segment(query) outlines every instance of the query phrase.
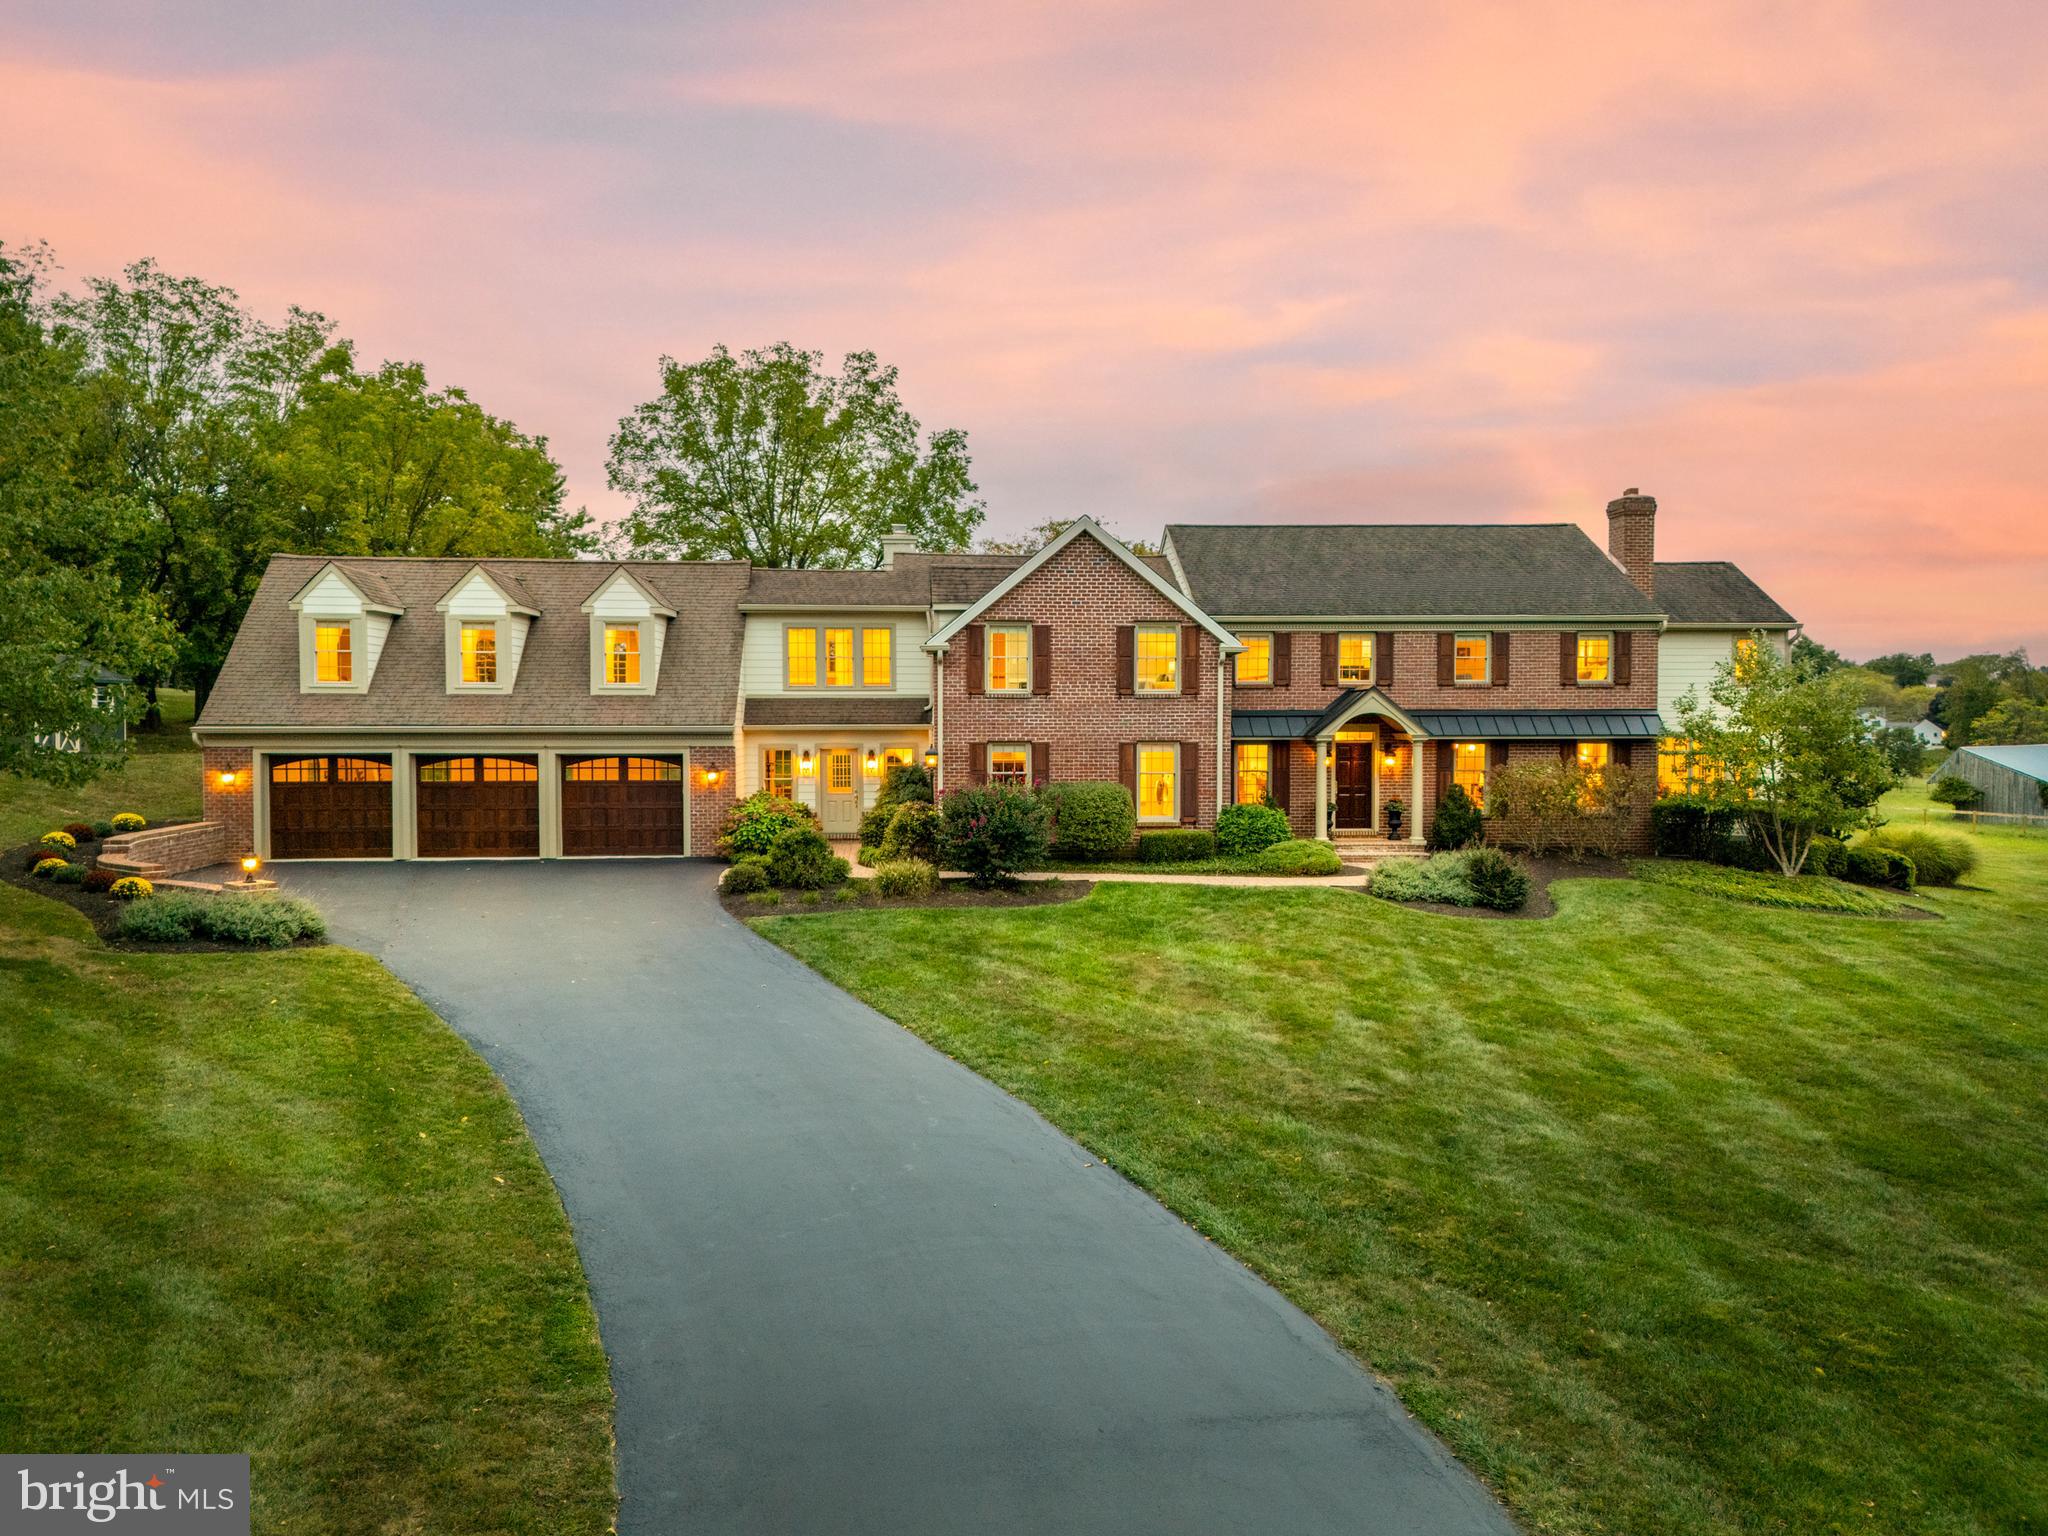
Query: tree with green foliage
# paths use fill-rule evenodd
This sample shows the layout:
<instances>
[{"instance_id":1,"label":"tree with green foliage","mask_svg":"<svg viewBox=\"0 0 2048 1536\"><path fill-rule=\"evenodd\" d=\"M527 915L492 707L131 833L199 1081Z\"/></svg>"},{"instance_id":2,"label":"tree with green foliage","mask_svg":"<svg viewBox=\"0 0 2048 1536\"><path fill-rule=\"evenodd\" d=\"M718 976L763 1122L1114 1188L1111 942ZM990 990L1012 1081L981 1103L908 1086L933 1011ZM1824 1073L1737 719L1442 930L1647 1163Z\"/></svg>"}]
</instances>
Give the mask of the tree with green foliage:
<instances>
[{"instance_id":1,"label":"tree with green foliage","mask_svg":"<svg viewBox=\"0 0 2048 1536\"><path fill-rule=\"evenodd\" d=\"M1823 645L1802 633L1792 643L1790 650L1791 664L1801 675L1810 677L1821 676L1849 665L1845 658L1835 651Z\"/></svg>"},{"instance_id":2,"label":"tree with green foliage","mask_svg":"<svg viewBox=\"0 0 2048 1536\"><path fill-rule=\"evenodd\" d=\"M699 363L661 358L661 392L622 419L610 445L609 483L637 502L622 531L634 553L686 559L731 558L784 567L849 567L875 564L891 526L905 525L927 549L963 549L985 512L970 472L966 433L953 428L925 436L897 394L897 372L866 352L848 354L837 376L822 370L823 355L784 344L734 355L721 345Z\"/></svg>"},{"instance_id":3,"label":"tree with green foliage","mask_svg":"<svg viewBox=\"0 0 2048 1536\"><path fill-rule=\"evenodd\" d=\"M1050 519L1037 524L1021 536L1011 539L985 537L975 547L983 553L1010 555L1031 555L1051 542L1063 532L1074 519ZM1142 539L1122 540L1134 554L1155 556L1161 553L1160 547ZM1114 531L1103 525L1114 537Z\"/></svg>"},{"instance_id":4,"label":"tree with green foliage","mask_svg":"<svg viewBox=\"0 0 2048 1536\"><path fill-rule=\"evenodd\" d=\"M1799 873L1815 835L1839 835L1866 822L1870 808L1895 781L1893 771L1859 716L1859 700L1855 686L1784 659L1760 639L1720 665L1704 700L1694 688L1678 702L1678 734L1694 743L1700 757L1716 767L1702 791L1708 799L1736 810L1785 875Z\"/></svg>"},{"instance_id":5,"label":"tree with green foliage","mask_svg":"<svg viewBox=\"0 0 2048 1536\"><path fill-rule=\"evenodd\" d=\"M1971 728L1971 741L1984 744L2028 744L2048 742L2048 705L2017 698L2005 698L1976 718Z\"/></svg>"},{"instance_id":6,"label":"tree with green foliage","mask_svg":"<svg viewBox=\"0 0 2048 1536\"><path fill-rule=\"evenodd\" d=\"M1927 749L1910 726L1892 725L1876 730L1872 736L1873 742L1883 754L1895 773L1901 776L1917 774L1925 761Z\"/></svg>"},{"instance_id":7,"label":"tree with green foliage","mask_svg":"<svg viewBox=\"0 0 2048 1536\"><path fill-rule=\"evenodd\" d=\"M84 783L116 765L126 751L107 708L95 700L94 678L100 666L131 675L167 664L175 638L160 603L120 556L141 528L141 510L96 472L97 400L80 347L58 335L41 292L50 261L46 248L0 249L0 770L63 784ZM111 700L115 710L132 713L132 699Z\"/></svg>"},{"instance_id":8,"label":"tree with green foliage","mask_svg":"<svg viewBox=\"0 0 2048 1536\"><path fill-rule=\"evenodd\" d=\"M1867 670L1887 675L1898 688L1911 688L1927 685L1936 665L1931 653L1912 654L1897 652L1875 658L1862 664Z\"/></svg>"},{"instance_id":9,"label":"tree with green foliage","mask_svg":"<svg viewBox=\"0 0 2048 1536\"><path fill-rule=\"evenodd\" d=\"M2048 703L2048 671L2032 667L2023 648L2004 654L1981 653L1969 656L1939 669L1946 680L1929 707L1928 716L1945 727L1947 746L1954 748L1979 740L1975 732L1977 719L2008 698L2030 703Z\"/></svg>"}]
</instances>

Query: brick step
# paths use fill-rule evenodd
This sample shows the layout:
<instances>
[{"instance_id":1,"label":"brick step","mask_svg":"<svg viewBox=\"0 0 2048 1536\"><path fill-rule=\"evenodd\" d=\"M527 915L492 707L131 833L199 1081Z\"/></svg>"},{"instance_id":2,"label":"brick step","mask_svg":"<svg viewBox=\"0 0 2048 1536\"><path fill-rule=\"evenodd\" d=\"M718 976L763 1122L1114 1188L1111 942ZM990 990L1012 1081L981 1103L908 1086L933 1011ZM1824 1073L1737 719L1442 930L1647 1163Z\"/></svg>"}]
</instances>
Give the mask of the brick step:
<instances>
[{"instance_id":1,"label":"brick step","mask_svg":"<svg viewBox=\"0 0 2048 1536\"><path fill-rule=\"evenodd\" d=\"M110 855L102 854L95 861L97 866L118 872L119 874L139 876L153 881L163 878L170 871L161 863L126 855Z\"/></svg>"}]
</instances>

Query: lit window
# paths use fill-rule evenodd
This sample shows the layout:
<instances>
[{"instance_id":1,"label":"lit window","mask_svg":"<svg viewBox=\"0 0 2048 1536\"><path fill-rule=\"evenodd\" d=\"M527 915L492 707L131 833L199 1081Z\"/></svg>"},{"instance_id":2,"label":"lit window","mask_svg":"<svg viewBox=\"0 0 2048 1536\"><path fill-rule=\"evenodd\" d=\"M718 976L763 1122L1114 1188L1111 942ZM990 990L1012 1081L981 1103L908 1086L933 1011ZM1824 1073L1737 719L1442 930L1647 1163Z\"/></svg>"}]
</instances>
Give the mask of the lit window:
<instances>
[{"instance_id":1,"label":"lit window","mask_svg":"<svg viewBox=\"0 0 2048 1536\"><path fill-rule=\"evenodd\" d=\"M1605 769L1611 761L1611 743L1602 742L1578 742L1576 749L1576 759L1580 767L1596 774Z\"/></svg>"},{"instance_id":2,"label":"lit window","mask_svg":"<svg viewBox=\"0 0 2048 1536\"><path fill-rule=\"evenodd\" d=\"M870 628L862 630L862 681L864 686L884 688L892 686L892 649L893 631L887 628Z\"/></svg>"},{"instance_id":3,"label":"lit window","mask_svg":"<svg viewBox=\"0 0 2048 1536\"><path fill-rule=\"evenodd\" d=\"M1177 821L1179 816L1177 772L1178 748L1170 744L1139 745L1137 750L1138 816L1143 821Z\"/></svg>"},{"instance_id":4,"label":"lit window","mask_svg":"<svg viewBox=\"0 0 2048 1536\"><path fill-rule=\"evenodd\" d=\"M1019 744L990 745L988 757L988 778L991 783L1024 787L1029 784L1029 747Z\"/></svg>"},{"instance_id":5,"label":"lit window","mask_svg":"<svg viewBox=\"0 0 2048 1536\"><path fill-rule=\"evenodd\" d=\"M420 783L469 783L475 780L475 760L468 757L421 762L417 776Z\"/></svg>"},{"instance_id":6,"label":"lit window","mask_svg":"<svg viewBox=\"0 0 2048 1536\"><path fill-rule=\"evenodd\" d=\"M786 799L794 799L794 753L792 748L764 748L763 757L763 786L770 794Z\"/></svg>"},{"instance_id":7,"label":"lit window","mask_svg":"<svg viewBox=\"0 0 2048 1536\"><path fill-rule=\"evenodd\" d=\"M1263 804L1270 790L1271 746L1267 743L1241 743L1236 746L1236 801L1241 804Z\"/></svg>"},{"instance_id":8,"label":"lit window","mask_svg":"<svg viewBox=\"0 0 2048 1536\"><path fill-rule=\"evenodd\" d=\"M391 765L383 760L342 757L334 760L333 777L336 782L361 783L387 783L391 781Z\"/></svg>"},{"instance_id":9,"label":"lit window","mask_svg":"<svg viewBox=\"0 0 2048 1536\"><path fill-rule=\"evenodd\" d=\"M1474 804L1483 806L1487 763L1487 749L1483 743L1455 743L1453 751L1453 783L1463 788Z\"/></svg>"},{"instance_id":10,"label":"lit window","mask_svg":"<svg viewBox=\"0 0 2048 1536\"><path fill-rule=\"evenodd\" d=\"M849 793L853 788L853 753L848 750L837 750L827 754L827 788L834 793Z\"/></svg>"},{"instance_id":11,"label":"lit window","mask_svg":"<svg viewBox=\"0 0 2048 1536\"><path fill-rule=\"evenodd\" d=\"M884 768L911 765L915 759L915 748L904 746L884 747L883 756Z\"/></svg>"},{"instance_id":12,"label":"lit window","mask_svg":"<svg viewBox=\"0 0 2048 1536\"><path fill-rule=\"evenodd\" d=\"M614 756L581 760L569 763L565 770L565 779L574 782L617 782L620 776L620 760Z\"/></svg>"},{"instance_id":13,"label":"lit window","mask_svg":"<svg viewBox=\"0 0 2048 1536\"><path fill-rule=\"evenodd\" d=\"M325 781L326 760L318 758L273 762L271 768L272 783L317 783Z\"/></svg>"},{"instance_id":14,"label":"lit window","mask_svg":"<svg viewBox=\"0 0 2048 1536\"><path fill-rule=\"evenodd\" d=\"M461 681L468 684L490 684L496 682L496 634L494 625L464 624L461 628Z\"/></svg>"},{"instance_id":15,"label":"lit window","mask_svg":"<svg viewBox=\"0 0 2048 1536\"><path fill-rule=\"evenodd\" d=\"M346 683L352 681L352 626L346 623L336 624L316 624L315 632L316 681L322 683Z\"/></svg>"},{"instance_id":16,"label":"lit window","mask_svg":"<svg viewBox=\"0 0 2048 1536\"><path fill-rule=\"evenodd\" d=\"M607 626L604 631L604 644L606 660L606 682L611 685L638 685L641 677L640 650L640 633L637 625Z\"/></svg>"},{"instance_id":17,"label":"lit window","mask_svg":"<svg viewBox=\"0 0 2048 1536\"><path fill-rule=\"evenodd\" d=\"M1612 682L1612 635L1607 633L1588 634L1582 633L1577 636L1577 681L1581 684L1599 684Z\"/></svg>"},{"instance_id":18,"label":"lit window","mask_svg":"<svg viewBox=\"0 0 2048 1536\"><path fill-rule=\"evenodd\" d=\"M786 661L787 687L811 687L817 684L817 630L809 628L791 628L786 631Z\"/></svg>"},{"instance_id":19,"label":"lit window","mask_svg":"<svg viewBox=\"0 0 2048 1536\"><path fill-rule=\"evenodd\" d=\"M1490 681L1489 653L1491 637L1485 633L1456 635L1454 646L1454 681L1459 684L1484 684Z\"/></svg>"},{"instance_id":20,"label":"lit window","mask_svg":"<svg viewBox=\"0 0 2048 1536\"><path fill-rule=\"evenodd\" d=\"M853 633L852 629L827 629L825 633L825 683L833 688L851 686L854 680Z\"/></svg>"},{"instance_id":21,"label":"lit window","mask_svg":"<svg viewBox=\"0 0 2048 1536\"><path fill-rule=\"evenodd\" d=\"M1338 681L1345 684L1367 684L1372 680L1373 638L1370 633L1340 633L1338 657Z\"/></svg>"},{"instance_id":22,"label":"lit window","mask_svg":"<svg viewBox=\"0 0 2048 1536\"><path fill-rule=\"evenodd\" d=\"M1030 628L1020 626L990 626L986 632L986 690L990 693L1026 693L1030 687Z\"/></svg>"},{"instance_id":23,"label":"lit window","mask_svg":"<svg viewBox=\"0 0 2048 1536\"><path fill-rule=\"evenodd\" d=\"M1268 634L1238 636L1243 648L1237 655L1235 661L1235 679L1238 685L1264 685L1272 683L1272 658L1273 636Z\"/></svg>"},{"instance_id":24,"label":"lit window","mask_svg":"<svg viewBox=\"0 0 2048 1536\"><path fill-rule=\"evenodd\" d=\"M537 763L518 759L486 757L482 761L482 778L486 783L531 782L538 779Z\"/></svg>"},{"instance_id":25,"label":"lit window","mask_svg":"<svg viewBox=\"0 0 2048 1536\"><path fill-rule=\"evenodd\" d=\"M1178 626L1138 626L1135 639L1136 693L1171 693L1178 689L1180 631Z\"/></svg>"}]
</instances>

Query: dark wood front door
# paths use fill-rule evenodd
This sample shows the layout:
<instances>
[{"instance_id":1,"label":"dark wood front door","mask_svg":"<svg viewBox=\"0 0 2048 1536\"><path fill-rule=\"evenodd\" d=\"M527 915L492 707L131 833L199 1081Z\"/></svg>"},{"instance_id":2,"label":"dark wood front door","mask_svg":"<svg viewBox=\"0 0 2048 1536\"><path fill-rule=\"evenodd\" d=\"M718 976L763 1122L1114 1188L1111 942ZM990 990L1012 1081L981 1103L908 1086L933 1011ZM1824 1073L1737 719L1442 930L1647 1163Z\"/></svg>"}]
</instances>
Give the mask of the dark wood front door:
<instances>
[{"instance_id":1,"label":"dark wood front door","mask_svg":"<svg viewBox=\"0 0 2048 1536\"><path fill-rule=\"evenodd\" d=\"M679 855L684 852L687 809L683 764L679 759L639 756L605 756L565 760L562 793L563 853L568 856L624 856Z\"/></svg>"},{"instance_id":2,"label":"dark wood front door","mask_svg":"<svg viewBox=\"0 0 2048 1536\"><path fill-rule=\"evenodd\" d=\"M350 756L272 758L269 764L270 857L278 859L339 858L389 858L392 852L392 770L389 758Z\"/></svg>"},{"instance_id":3,"label":"dark wood front door","mask_svg":"<svg viewBox=\"0 0 2048 1536\"><path fill-rule=\"evenodd\" d=\"M1372 743L1339 741L1335 745L1335 827L1366 830L1373 825L1372 789Z\"/></svg>"},{"instance_id":4,"label":"dark wood front door","mask_svg":"<svg viewBox=\"0 0 2048 1536\"><path fill-rule=\"evenodd\" d=\"M460 756L419 759L416 784L418 851L419 857L537 857L539 853L539 783L536 757Z\"/></svg>"}]
</instances>

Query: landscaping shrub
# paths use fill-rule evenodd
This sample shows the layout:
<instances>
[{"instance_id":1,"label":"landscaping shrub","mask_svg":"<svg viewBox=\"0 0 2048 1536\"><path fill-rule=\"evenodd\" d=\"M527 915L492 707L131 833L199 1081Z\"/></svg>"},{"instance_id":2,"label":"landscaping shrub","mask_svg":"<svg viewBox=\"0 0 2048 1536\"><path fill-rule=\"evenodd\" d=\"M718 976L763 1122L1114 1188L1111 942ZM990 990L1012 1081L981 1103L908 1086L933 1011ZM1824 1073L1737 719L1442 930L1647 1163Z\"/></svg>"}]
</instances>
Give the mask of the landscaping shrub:
<instances>
[{"instance_id":1,"label":"landscaping shrub","mask_svg":"<svg viewBox=\"0 0 2048 1536\"><path fill-rule=\"evenodd\" d=\"M1213 858L1218 850L1214 833L1198 828L1175 828L1141 832L1137 838L1137 859L1143 863L1163 863L1197 861Z\"/></svg>"},{"instance_id":2,"label":"landscaping shrub","mask_svg":"<svg viewBox=\"0 0 2048 1536\"><path fill-rule=\"evenodd\" d=\"M68 862L56 853L46 851L32 866L32 874L38 878L51 878L58 869L68 867Z\"/></svg>"},{"instance_id":3,"label":"landscaping shrub","mask_svg":"<svg viewBox=\"0 0 2048 1536\"><path fill-rule=\"evenodd\" d=\"M127 900L151 897L154 891L154 885L145 878L137 876L125 876L116 879L109 889L109 894L116 899Z\"/></svg>"},{"instance_id":4,"label":"landscaping shrub","mask_svg":"<svg viewBox=\"0 0 2048 1536\"><path fill-rule=\"evenodd\" d=\"M85 865L74 863L66 863L61 868L51 871L49 877L54 883L69 885L81 885L87 872Z\"/></svg>"},{"instance_id":5,"label":"landscaping shrub","mask_svg":"<svg viewBox=\"0 0 2048 1536\"><path fill-rule=\"evenodd\" d=\"M76 840L68 831L54 830L44 834L40 840L41 846L52 849L73 850L76 846Z\"/></svg>"},{"instance_id":6,"label":"landscaping shrub","mask_svg":"<svg viewBox=\"0 0 2048 1536\"><path fill-rule=\"evenodd\" d=\"M1325 876L1337 874L1342 868L1341 859L1332 847L1318 841L1302 839L1291 839L1268 846L1249 857L1249 868L1253 873L1288 876Z\"/></svg>"},{"instance_id":7,"label":"landscaping shrub","mask_svg":"<svg viewBox=\"0 0 2048 1536\"><path fill-rule=\"evenodd\" d=\"M969 873L976 885L984 888L1007 880L1044 860L1048 846L1046 809L1032 793L1005 785L967 787L948 794L942 803L939 842L943 865Z\"/></svg>"},{"instance_id":8,"label":"landscaping shrub","mask_svg":"<svg viewBox=\"0 0 2048 1536\"><path fill-rule=\"evenodd\" d=\"M894 808L890 821L877 850L879 859L892 861L914 859L936 864L939 856L940 813L935 805L921 801L907 801Z\"/></svg>"},{"instance_id":9,"label":"landscaping shrub","mask_svg":"<svg viewBox=\"0 0 2048 1536\"><path fill-rule=\"evenodd\" d=\"M1286 816L1278 808L1265 804L1231 804L1219 811L1214 834L1217 850L1227 856L1249 855L1291 839L1292 833Z\"/></svg>"},{"instance_id":10,"label":"landscaping shrub","mask_svg":"<svg viewBox=\"0 0 2048 1536\"><path fill-rule=\"evenodd\" d=\"M1694 795L1671 795L1654 802L1651 813L1652 848L1658 857L1719 861L1734 832L1736 814L1733 809Z\"/></svg>"},{"instance_id":11,"label":"landscaping shrub","mask_svg":"<svg viewBox=\"0 0 2048 1536\"><path fill-rule=\"evenodd\" d=\"M1469 851L1465 874L1478 904L1489 909L1507 912L1520 910L1526 905L1531 889L1530 875L1521 863L1496 849L1480 847Z\"/></svg>"},{"instance_id":12,"label":"landscaping shrub","mask_svg":"<svg viewBox=\"0 0 2048 1536\"><path fill-rule=\"evenodd\" d=\"M1905 856L1912 861L1916 885L1953 886L1976 869L1980 857L1975 843L1967 836L1930 830L1892 826L1878 829L1867 834L1863 840L1863 846L1888 849Z\"/></svg>"},{"instance_id":13,"label":"landscaping shrub","mask_svg":"<svg viewBox=\"0 0 2048 1536\"><path fill-rule=\"evenodd\" d=\"M123 812L113 816L109 824L114 834L141 830L147 826L146 818L137 813Z\"/></svg>"},{"instance_id":14,"label":"landscaping shrub","mask_svg":"<svg viewBox=\"0 0 2048 1536\"><path fill-rule=\"evenodd\" d=\"M1980 805L1983 797L1982 792L1976 785L1958 775L1950 774L1937 779L1930 789L1930 798L1938 802L1948 804L1960 810L1972 809Z\"/></svg>"},{"instance_id":15,"label":"landscaping shrub","mask_svg":"<svg viewBox=\"0 0 2048 1536\"><path fill-rule=\"evenodd\" d=\"M202 940L255 947L284 948L300 937L323 937L326 923L317 909L304 901L276 896L250 895L211 896L187 892L173 892L132 903L122 914L116 931L120 937L146 942L177 943Z\"/></svg>"},{"instance_id":16,"label":"landscaping shrub","mask_svg":"<svg viewBox=\"0 0 2048 1536\"><path fill-rule=\"evenodd\" d=\"M1810 844L1803 873L1838 879L1844 878L1846 869L1846 845L1838 839L1818 834Z\"/></svg>"},{"instance_id":17,"label":"landscaping shrub","mask_svg":"<svg viewBox=\"0 0 2048 1536\"><path fill-rule=\"evenodd\" d=\"M1434 850L1455 850L1477 842L1482 834L1483 824L1480 810L1462 785L1452 784L1439 801L1434 819L1427 837L1427 845Z\"/></svg>"},{"instance_id":18,"label":"landscaping shrub","mask_svg":"<svg viewBox=\"0 0 2048 1536\"><path fill-rule=\"evenodd\" d=\"M845 859L833 855L829 843L818 828L807 823L784 828L776 838L767 855L766 870L769 880L778 887L800 890L819 890L842 883L848 878L849 866Z\"/></svg>"},{"instance_id":19,"label":"landscaping shrub","mask_svg":"<svg viewBox=\"0 0 2048 1536\"><path fill-rule=\"evenodd\" d=\"M1618 852L1633 820L1633 808L1655 791L1652 777L1640 770L1614 765L1593 772L1573 763L1512 762L1493 776L1488 788L1489 839L1501 846L1539 854L1557 853L1576 861L1594 853L1611 855Z\"/></svg>"},{"instance_id":20,"label":"landscaping shrub","mask_svg":"<svg viewBox=\"0 0 2048 1536\"><path fill-rule=\"evenodd\" d=\"M81 822L65 824L63 831L74 839L74 843L93 841L97 839L98 834L92 825Z\"/></svg>"},{"instance_id":21,"label":"landscaping shrub","mask_svg":"<svg viewBox=\"0 0 2048 1536\"><path fill-rule=\"evenodd\" d=\"M925 860L912 858L887 861L876 866L874 880L876 892L883 897L928 897L937 890L940 882L937 869Z\"/></svg>"},{"instance_id":22,"label":"landscaping shrub","mask_svg":"<svg viewBox=\"0 0 2048 1536\"><path fill-rule=\"evenodd\" d=\"M771 883L765 857L751 856L733 863L725 872L720 885L721 892L731 895L743 895L767 889Z\"/></svg>"},{"instance_id":23,"label":"landscaping shrub","mask_svg":"<svg viewBox=\"0 0 2048 1536\"><path fill-rule=\"evenodd\" d=\"M1136 831L1135 807L1130 792L1122 783L1113 781L1077 781L1048 784L1039 793L1047 810L1049 846L1053 855L1061 859L1080 861L1110 858L1128 851Z\"/></svg>"},{"instance_id":24,"label":"landscaping shrub","mask_svg":"<svg viewBox=\"0 0 2048 1536\"><path fill-rule=\"evenodd\" d=\"M117 929L119 936L143 942L182 943L192 940L197 928L199 898L183 893L169 893L164 896L135 901L121 915Z\"/></svg>"},{"instance_id":25,"label":"landscaping shrub","mask_svg":"<svg viewBox=\"0 0 2048 1536\"><path fill-rule=\"evenodd\" d=\"M32 872L38 864L52 858L63 859L65 854L61 850L39 843L28 848L24 854L21 867Z\"/></svg>"},{"instance_id":26,"label":"landscaping shrub","mask_svg":"<svg viewBox=\"0 0 2048 1536\"><path fill-rule=\"evenodd\" d=\"M93 823L93 831L96 839L101 840L114 835L115 830L111 821L104 820Z\"/></svg>"},{"instance_id":27,"label":"landscaping shrub","mask_svg":"<svg viewBox=\"0 0 2048 1536\"><path fill-rule=\"evenodd\" d=\"M96 866L86 871L82 879L82 886L85 891L97 893L108 893L120 877L115 870Z\"/></svg>"},{"instance_id":28,"label":"landscaping shrub","mask_svg":"<svg viewBox=\"0 0 2048 1536\"><path fill-rule=\"evenodd\" d=\"M1468 907L1478 905L1478 895L1468 875L1471 851L1443 852L1424 859L1389 858L1374 873L1368 887L1370 895L1397 902L1427 902Z\"/></svg>"},{"instance_id":29,"label":"landscaping shrub","mask_svg":"<svg viewBox=\"0 0 2048 1536\"><path fill-rule=\"evenodd\" d=\"M862 815L858 824L857 838L865 859L870 850L878 850L888 825L896 810L896 806L879 803Z\"/></svg>"},{"instance_id":30,"label":"landscaping shrub","mask_svg":"<svg viewBox=\"0 0 2048 1536\"><path fill-rule=\"evenodd\" d=\"M1847 848L1843 877L1856 884L1904 890L1912 890L1916 882L1916 871L1912 858L1884 847L1859 844Z\"/></svg>"},{"instance_id":31,"label":"landscaping shrub","mask_svg":"<svg viewBox=\"0 0 2048 1536\"><path fill-rule=\"evenodd\" d=\"M762 791L736 803L728 813L717 842L717 852L730 860L751 854L766 855L783 831L799 827L817 828L816 817L809 809L795 802Z\"/></svg>"},{"instance_id":32,"label":"landscaping shrub","mask_svg":"<svg viewBox=\"0 0 2048 1536\"><path fill-rule=\"evenodd\" d=\"M920 764L897 764L887 768L876 805L893 808L906 803L933 803L934 795L930 773Z\"/></svg>"}]
</instances>

